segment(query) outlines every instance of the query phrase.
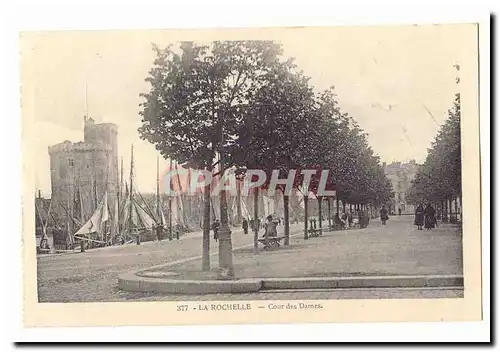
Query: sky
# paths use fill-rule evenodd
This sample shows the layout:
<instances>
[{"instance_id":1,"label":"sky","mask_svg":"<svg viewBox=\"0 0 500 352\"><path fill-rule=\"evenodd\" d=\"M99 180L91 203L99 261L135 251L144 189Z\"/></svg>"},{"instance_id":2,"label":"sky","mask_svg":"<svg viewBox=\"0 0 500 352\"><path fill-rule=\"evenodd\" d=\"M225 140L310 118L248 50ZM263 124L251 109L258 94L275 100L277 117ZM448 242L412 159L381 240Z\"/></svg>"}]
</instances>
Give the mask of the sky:
<instances>
[{"instance_id":1,"label":"sky","mask_svg":"<svg viewBox=\"0 0 500 352\"><path fill-rule=\"evenodd\" d=\"M229 30L207 30L163 31L159 30L26 32L21 35L21 83L23 120L30 125L29 146L35 165L35 186L46 196L50 196L50 168L48 147L66 140L74 142L83 140L83 117L85 113L85 86L87 86L87 107L90 115L97 123L110 122L118 125L118 153L124 160L126 176L130 157L130 146L134 144L134 161L136 165L136 181L140 192L154 192L156 185L156 159L158 155L153 145L140 139L137 130L141 123L139 113L142 99L139 94L149 91L149 85L145 81L154 59L153 42L161 47L183 40L207 41L215 39L264 39L275 40L282 43L285 57L292 57L318 92L334 85L341 109L350 114L367 134L370 145L383 162L415 160L419 163L424 161L429 147L443 122L459 87L455 82L457 72L454 68L470 51L470 46L460 44L470 35L471 25L409 26L266 29L241 31Z\"/></svg>"}]
</instances>

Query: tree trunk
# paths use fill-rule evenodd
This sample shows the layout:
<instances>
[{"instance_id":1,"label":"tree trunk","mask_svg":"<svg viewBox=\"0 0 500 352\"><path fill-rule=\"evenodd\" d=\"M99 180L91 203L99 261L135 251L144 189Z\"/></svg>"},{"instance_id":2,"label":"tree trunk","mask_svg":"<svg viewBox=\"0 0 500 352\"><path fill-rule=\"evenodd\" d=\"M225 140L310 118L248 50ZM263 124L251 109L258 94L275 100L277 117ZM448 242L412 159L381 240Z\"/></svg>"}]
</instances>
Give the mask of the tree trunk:
<instances>
[{"instance_id":1,"label":"tree trunk","mask_svg":"<svg viewBox=\"0 0 500 352\"><path fill-rule=\"evenodd\" d=\"M285 238L284 241L284 245L289 245L290 230L289 229L289 196L287 195L283 195L284 215L284 234Z\"/></svg>"},{"instance_id":2,"label":"tree trunk","mask_svg":"<svg viewBox=\"0 0 500 352\"><path fill-rule=\"evenodd\" d=\"M202 271L210 271L210 209L210 203L211 203L210 199L211 185L209 184L204 187L203 220L203 233L202 256Z\"/></svg>"},{"instance_id":3,"label":"tree trunk","mask_svg":"<svg viewBox=\"0 0 500 352\"><path fill-rule=\"evenodd\" d=\"M320 235L322 235L322 203L323 197L319 196L318 198L317 196L318 202L318 211L319 223L319 227Z\"/></svg>"},{"instance_id":4,"label":"tree trunk","mask_svg":"<svg viewBox=\"0 0 500 352\"><path fill-rule=\"evenodd\" d=\"M457 224L458 222L458 208L457 199L455 196L454 201L455 216L455 220Z\"/></svg>"},{"instance_id":5,"label":"tree trunk","mask_svg":"<svg viewBox=\"0 0 500 352\"><path fill-rule=\"evenodd\" d=\"M242 222L242 218L241 201L241 186L239 182L237 181L236 180L237 192L237 217L236 221L238 225L239 224Z\"/></svg>"},{"instance_id":6,"label":"tree trunk","mask_svg":"<svg viewBox=\"0 0 500 352\"><path fill-rule=\"evenodd\" d=\"M254 190L254 217L253 221L254 241L254 254L259 254L258 239L258 234L259 230L258 221L259 215L258 211L259 197L259 189L256 187Z\"/></svg>"},{"instance_id":7,"label":"tree trunk","mask_svg":"<svg viewBox=\"0 0 500 352\"><path fill-rule=\"evenodd\" d=\"M336 219L334 220L337 220L340 216L339 211L340 213L340 201L337 195L336 197Z\"/></svg>"},{"instance_id":8,"label":"tree trunk","mask_svg":"<svg viewBox=\"0 0 500 352\"><path fill-rule=\"evenodd\" d=\"M461 193L458 198L459 199L460 209L460 220L463 224L463 211L462 198Z\"/></svg>"},{"instance_id":9,"label":"tree trunk","mask_svg":"<svg viewBox=\"0 0 500 352\"><path fill-rule=\"evenodd\" d=\"M305 195L304 198L304 239L307 240L308 238L308 195Z\"/></svg>"},{"instance_id":10,"label":"tree trunk","mask_svg":"<svg viewBox=\"0 0 500 352\"><path fill-rule=\"evenodd\" d=\"M441 211L442 221L444 222L448 222L448 212L443 201L441 201Z\"/></svg>"},{"instance_id":11,"label":"tree trunk","mask_svg":"<svg viewBox=\"0 0 500 352\"><path fill-rule=\"evenodd\" d=\"M331 197L329 197L327 198L328 214L328 222L330 228L332 226L331 219Z\"/></svg>"},{"instance_id":12,"label":"tree trunk","mask_svg":"<svg viewBox=\"0 0 500 352\"><path fill-rule=\"evenodd\" d=\"M453 200L449 199L447 201L447 205L449 209L450 219L450 223L453 223L454 219L453 218L452 201Z\"/></svg>"}]
</instances>

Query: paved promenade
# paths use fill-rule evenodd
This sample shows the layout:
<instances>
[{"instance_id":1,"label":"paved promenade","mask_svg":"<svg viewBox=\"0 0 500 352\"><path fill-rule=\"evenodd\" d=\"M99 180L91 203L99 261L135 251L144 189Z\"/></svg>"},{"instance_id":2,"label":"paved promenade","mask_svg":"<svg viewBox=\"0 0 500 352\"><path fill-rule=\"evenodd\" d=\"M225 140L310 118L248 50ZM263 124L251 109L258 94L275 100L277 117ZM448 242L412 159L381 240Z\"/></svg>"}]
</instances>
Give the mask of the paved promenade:
<instances>
[{"instance_id":1,"label":"paved promenade","mask_svg":"<svg viewBox=\"0 0 500 352\"><path fill-rule=\"evenodd\" d=\"M239 230L233 231L233 246L236 250L234 260L237 275L247 277L282 277L371 274L378 275L445 274L462 274L461 236L452 225L443 225L432 231L417 231L412 225L412 216L392 216L385 228L376 220L372 220L368 229L330 232L321 237L304 241L301 235L292 238L290 247L273 252L263 252L257 257L250 252L254 234L245 235ZM84 253L44 256L38 257L39 297L41 302L76 302L144 300L249 299L305 299L376 298L447 297L461 296L463 292L459 288L442 290L432 289L399 289L317 290L297 292L270 292L236 295L227 294L195 296L160 295L119 291L117 287L118 275L134 270L141 270L157 265L201 256L201 233L193 233L178 240L101 249ZM198 271L201 265L200 260L194 259L178 265L185 269ZM291 232L300 234L303 224L291 226ZM212 239L211 244L213 254L217 251L217 245ZM217 267L217 256L212 256L212 267Z\"/></svg>"},{"instance_id":2,"label":"paved promenade","mask_svg":"<svg viewBox=\"0 0 500 352\"><path fill-rule=\"evenodd\" d=\"M235 251L234 260L236 278L275 278L385 275L462 275L462 238L453 225L444 225L431 231L420 231L412 226L412 216L393 216L387 226L381 226L379 222L373 221L368 228L345 231L324 232L323 236L304 240L301 235L290 240L290 246L274 251L262 251L257 257L250 248ZM171 271L186 273L178 278L193 279L200 279L197 272L201 266L201 261L192 261L167 268Z\"/></svg>"}]
</instances>

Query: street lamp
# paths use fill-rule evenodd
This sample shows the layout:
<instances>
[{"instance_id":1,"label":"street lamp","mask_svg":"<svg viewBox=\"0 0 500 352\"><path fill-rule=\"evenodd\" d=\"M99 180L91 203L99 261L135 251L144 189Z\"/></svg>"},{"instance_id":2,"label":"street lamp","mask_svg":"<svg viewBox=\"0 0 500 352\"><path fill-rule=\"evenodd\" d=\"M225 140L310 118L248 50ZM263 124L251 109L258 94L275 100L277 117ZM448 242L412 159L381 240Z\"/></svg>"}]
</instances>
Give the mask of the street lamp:
<instances>
[{"instance_id":1,"label":"street lamp","mask_svg":"<svg viewBox=\"0 0 500 352\"><path fill-rule=\"evenodd\" d=\"M221 225L219 235L219 266L220 270L219 275L219 279L230 280L234 278L234 271L232 251L232 245L231 232L229 225L227 201L225 189L225 164L224 141L223 123L222 119L219 120L221 137L220 144L220 173L221 171L220 182L222 182L222 187L220 195L220 212L221 220L220 218Z\"/></svg>"}]
</instances>

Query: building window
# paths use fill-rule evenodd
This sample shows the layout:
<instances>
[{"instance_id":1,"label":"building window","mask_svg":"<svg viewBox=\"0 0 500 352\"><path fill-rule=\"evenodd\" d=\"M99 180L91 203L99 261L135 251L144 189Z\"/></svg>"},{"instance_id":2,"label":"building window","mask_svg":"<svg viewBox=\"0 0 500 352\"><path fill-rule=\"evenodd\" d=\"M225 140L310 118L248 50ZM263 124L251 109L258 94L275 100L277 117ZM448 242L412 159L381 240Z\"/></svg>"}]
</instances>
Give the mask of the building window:
<instances>
[{"instance_id":1,"label":"building window","mask_svg":"<svg viewBox=\"0 0 500 352\"><path fill-rule=\"evenodd\" d=\"M73 159L69 159L68 162L69 166L72 167L74 166L74 160Z\"/></svg>"}]
</instances>

